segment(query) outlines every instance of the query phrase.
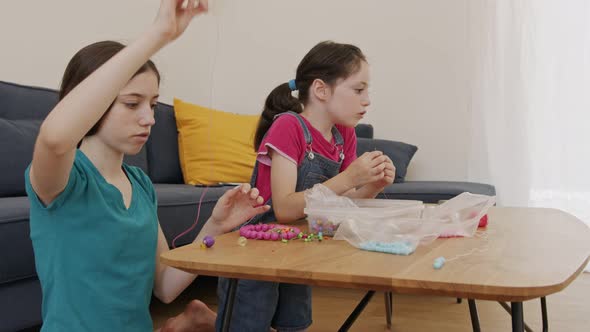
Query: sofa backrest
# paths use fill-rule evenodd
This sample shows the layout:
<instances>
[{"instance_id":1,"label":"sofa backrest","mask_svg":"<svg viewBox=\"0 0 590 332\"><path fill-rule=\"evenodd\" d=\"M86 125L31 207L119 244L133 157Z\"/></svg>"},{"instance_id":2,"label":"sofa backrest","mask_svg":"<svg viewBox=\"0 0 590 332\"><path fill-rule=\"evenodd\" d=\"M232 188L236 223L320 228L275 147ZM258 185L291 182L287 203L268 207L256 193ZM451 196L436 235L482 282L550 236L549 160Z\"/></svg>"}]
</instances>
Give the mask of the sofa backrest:
<instances>
[{"instance_id":1,"label":"sofa backrest","mask_svg":"<svg viewBox=\"0 0 590 332\"><path fill-rule=\"evenodd\" d=\"M159 103L156 109L155 116L155 124L152 128L150 137L146 145L148 169L148 174L154 183L164 183L177 184L184 183L179 161L178 146L178 135L175 117L172 105Z\"/></svg>"},{"instance_id":2,"label":"sofa backrest","mask_svg":"<svg viewBox=\"0 0 590 332\"><path fill-rule=\"evenodd\" d=\"M0 81L0 197L10 197L26 195L24 184L24 170L31 163L34 144L42 121L58 102L58 92L55 90ZM125 156L125 162L148 171L146 147L137 156Z\"/></svg>"}]
</instances>

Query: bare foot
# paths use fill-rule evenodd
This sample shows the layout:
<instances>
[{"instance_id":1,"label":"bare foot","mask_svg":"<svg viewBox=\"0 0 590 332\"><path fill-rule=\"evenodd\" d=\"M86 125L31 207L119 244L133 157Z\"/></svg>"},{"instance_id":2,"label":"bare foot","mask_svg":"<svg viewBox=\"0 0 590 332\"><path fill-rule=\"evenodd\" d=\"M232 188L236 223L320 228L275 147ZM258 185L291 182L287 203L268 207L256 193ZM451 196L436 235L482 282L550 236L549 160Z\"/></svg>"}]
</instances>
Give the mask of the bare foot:
<instances>
[{"instance_id":1,"label":"bare foot","mask_svg":"<svg viewBox=\"0 0 590 332\"><path fill-rule=\"evenodd\" d=\"M175 317L168 319L168 320L161 329L161 332L211 332L215 331L215 326L216 314L202 302L198 300L192 300L186 307L183 313Z\"/></svg>"}]
</instances>

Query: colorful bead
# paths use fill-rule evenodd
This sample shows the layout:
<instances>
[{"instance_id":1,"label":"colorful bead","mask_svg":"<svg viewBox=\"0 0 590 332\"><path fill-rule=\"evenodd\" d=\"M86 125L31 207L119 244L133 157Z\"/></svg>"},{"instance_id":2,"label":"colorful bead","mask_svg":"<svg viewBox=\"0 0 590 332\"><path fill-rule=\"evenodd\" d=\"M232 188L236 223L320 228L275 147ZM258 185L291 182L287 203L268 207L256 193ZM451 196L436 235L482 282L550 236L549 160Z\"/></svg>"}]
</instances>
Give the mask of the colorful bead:
<instances>
[{"instance_id":1,"label":"colorful bead","mask_svg":"<svg viewBox=\"0 0 590 332\"><path fill-rule=\"evenodd\" d=\"M436 269L441 269L445 262L446 261L444 257L440 256L442 257L439 257L434 260L433 267Z\"/></svg>"},{"instance_id":2,"label":"colorful bead","mask_svg":"<svg viewBox=\"0 0 590 332\"><path fill-rule=\"evenodd\" d=\"M212 247L215 243L215 239L212 237L208 235L206 236L205 236L203 240L203 244L208 248Z\"/></svg>"},{"instance_id":3,"label":"colorful bead","mask_svg":"<svg viewBox=\"0 0 590 332\"><path fill-rule=\"evenodd\" d=\"M246 238L242 236L241 235L238 239L238 245L242 246L242 247L246 245L247 243L247 238Z\"/></svg>"}]
</instances>

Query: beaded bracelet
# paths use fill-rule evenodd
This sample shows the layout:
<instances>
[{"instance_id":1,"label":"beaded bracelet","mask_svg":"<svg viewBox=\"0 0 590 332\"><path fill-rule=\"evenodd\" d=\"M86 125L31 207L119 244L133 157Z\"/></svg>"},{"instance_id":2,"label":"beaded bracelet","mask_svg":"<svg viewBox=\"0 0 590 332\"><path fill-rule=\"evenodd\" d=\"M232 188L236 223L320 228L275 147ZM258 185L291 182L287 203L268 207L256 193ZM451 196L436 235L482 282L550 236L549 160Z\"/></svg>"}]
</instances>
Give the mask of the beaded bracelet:
<instances>
[{"instance_id":1,"label":"beaded bracelet","mask_svg":"<svg viewBox=\"0 0 590 332\"><path fill-rule=\"evenodd\" d=\"M301 232L298 228L294 227L288 227L280 225L272 224L259 224L255 225L247 225L240 228L239 234L244 237L248 239L265 240L270 240L274 241L281 240L290 240L296 238Z\"/></svg>"}]
</instances>

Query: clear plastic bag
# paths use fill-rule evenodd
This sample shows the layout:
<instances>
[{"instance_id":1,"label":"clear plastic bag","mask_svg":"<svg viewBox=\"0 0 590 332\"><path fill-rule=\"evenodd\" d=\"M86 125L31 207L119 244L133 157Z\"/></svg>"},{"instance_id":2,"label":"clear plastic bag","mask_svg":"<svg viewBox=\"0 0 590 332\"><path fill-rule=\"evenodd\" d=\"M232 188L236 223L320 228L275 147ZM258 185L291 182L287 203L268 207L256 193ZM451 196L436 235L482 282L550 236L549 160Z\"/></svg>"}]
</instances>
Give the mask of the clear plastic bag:
<instances>
[{"instance_id":1,"label":"clear plastic bag","mask_svg":"<svg viewBox=\"0 0 590 332\"><path fill-rule=\"evenodd\" d=\"M495 196L477 195L469 193L464 193L438 206L425 206L421 201L364 199L355 200L337 195L325 186L318 184L305 193L306 207L304 211L308 217L309 228L311 232L321 232L325 235L334 234L334 240L345 240L355 247L365 250L376 251L405 255L411 254L419 244L427 244L439 237L462 236L470 237L474 235L480 219L495 202Z\"/></svg>"},{"instance_id":2,"label":"clear plastic bag","mask_svg":"<svg viewBox=\"0 0 590 332\"><path fill-rule=\"evenodd\" d=\"M422 201L400 200L356 199L351 199L344 196L339 196L325 186L319 184L310 189L305 192L306 207L303 212L307 215L308 224L310 232L315 233L322 232L323 235L334 236L341 222L346 220L353 219L384 221L401 216L418 218L421 214L424 207Z\"/></svg>"}]
</instances>

